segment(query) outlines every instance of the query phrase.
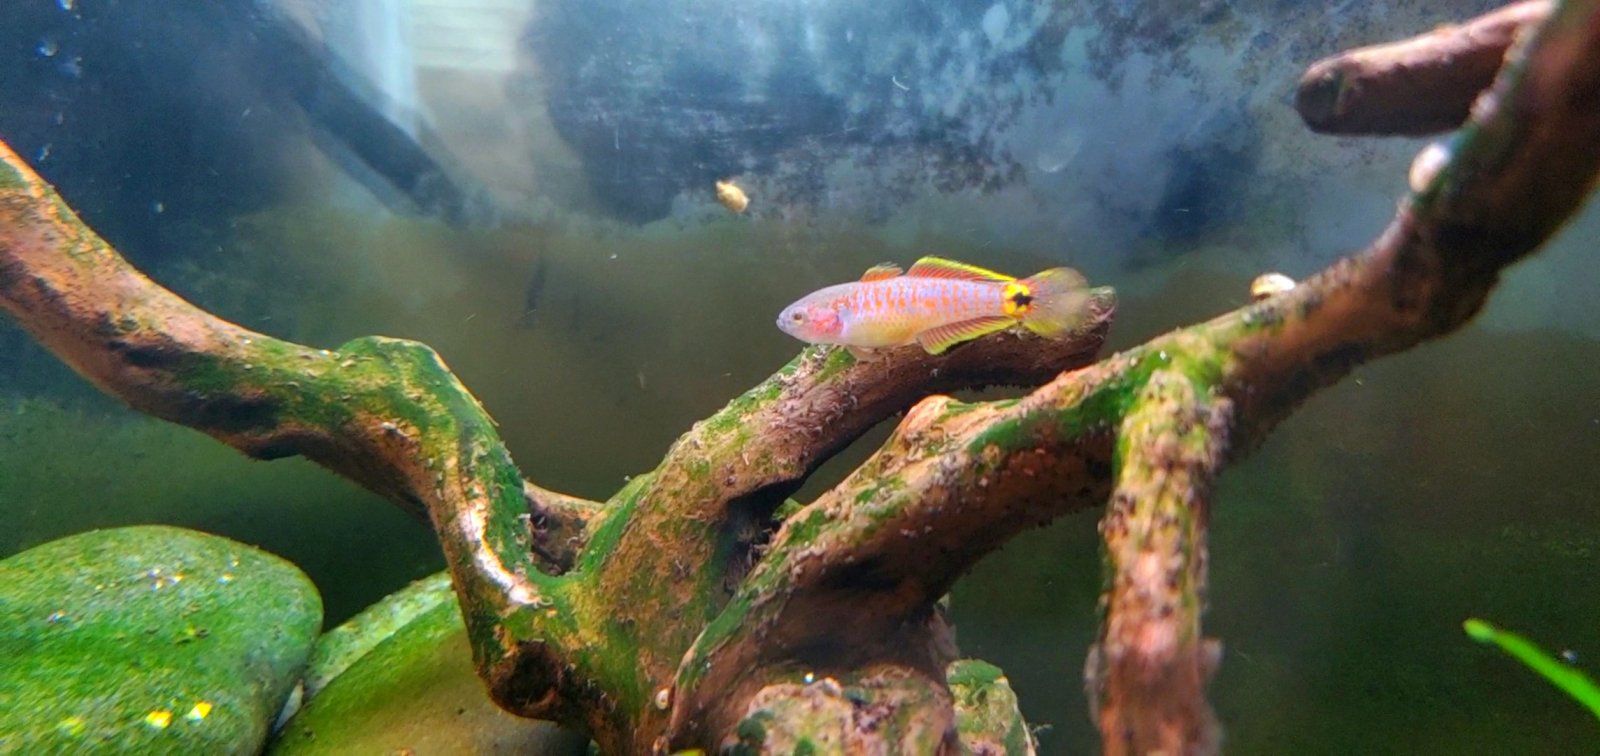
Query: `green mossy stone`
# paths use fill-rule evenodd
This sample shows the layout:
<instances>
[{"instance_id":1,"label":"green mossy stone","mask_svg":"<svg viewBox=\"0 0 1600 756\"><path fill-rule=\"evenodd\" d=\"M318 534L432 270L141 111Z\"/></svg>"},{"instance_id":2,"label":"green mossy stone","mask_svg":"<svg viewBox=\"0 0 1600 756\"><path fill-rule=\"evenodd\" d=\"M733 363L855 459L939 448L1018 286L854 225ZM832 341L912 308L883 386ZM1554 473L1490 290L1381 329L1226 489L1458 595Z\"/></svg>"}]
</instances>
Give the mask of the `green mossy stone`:
<instances>
[{"instance_id":1,"label":"green mossy stone","mask_svg":"<svg viewBox=\"0 0 1600 756\"><path fill-rule=\"evenodd\" d=\"M310 581L290 563L254 548L219 537L170 527L143 526L89 532L50 542L0 561L0 716L0 753L258 753L273 719L304 666L321 625L321 600Z\"/></svg>"},{"instance_id":2,"label":"green mossy stone","mask_svg":"<svg viewBox=\"0 0 1600 756\"><path fill-rule=\"evenodd\" d=\"M587 754L588 739L545 722L512 716L495 706L477 676L460 611L446 575L435 575L391 595L321 638L307 674L307 700L268 748L274 756L359 753L478 754Z\"/></svg>"},{"instance_id":3,"label":"green mossy stone","mask_svg":"<svg viewBox=\"0 0 1600 756\"><path fill-rule=\"evenodd\" d=\"M374 648L414 621L421 615L442 605L456 606L449 573L441 572L417 581L374 604L322 636L316 643L304 677L304 694L308 700L314 697L333 680Z\"/></svg>"}]
</instances>

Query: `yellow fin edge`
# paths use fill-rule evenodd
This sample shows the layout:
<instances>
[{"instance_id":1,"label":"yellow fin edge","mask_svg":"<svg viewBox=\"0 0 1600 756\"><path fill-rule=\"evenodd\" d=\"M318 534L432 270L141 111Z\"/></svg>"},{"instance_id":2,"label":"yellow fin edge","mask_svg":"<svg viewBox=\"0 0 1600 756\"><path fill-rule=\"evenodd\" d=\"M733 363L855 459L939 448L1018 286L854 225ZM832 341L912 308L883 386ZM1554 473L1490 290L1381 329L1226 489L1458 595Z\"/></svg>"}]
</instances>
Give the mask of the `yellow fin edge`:
<instances>
[{"instance_id":1,"label":"yellow fin edge","mask_svg":"<svg viewBox=\"0 0 1600 756\"><path fill-rule=\"evenodd\" d=\"M972 265L934 256L925 256L916 261L905 275L910 277L941 278L1004 282L1015 281L1014 277Z\"/></svg>"},{"instance_id":2,"label":"yellow fin edge","mask_svg":"<svg viewBox=\"0 0 1600 756\"><path fill-rule=\"evenodd\" d=\"M917 334L916 338L919 344L930 354L940 354L957 344L1008 328L1016 323L1015 319L1002 316L980 318L948 324L925 330Z\"/></svg>"}]
</instances>

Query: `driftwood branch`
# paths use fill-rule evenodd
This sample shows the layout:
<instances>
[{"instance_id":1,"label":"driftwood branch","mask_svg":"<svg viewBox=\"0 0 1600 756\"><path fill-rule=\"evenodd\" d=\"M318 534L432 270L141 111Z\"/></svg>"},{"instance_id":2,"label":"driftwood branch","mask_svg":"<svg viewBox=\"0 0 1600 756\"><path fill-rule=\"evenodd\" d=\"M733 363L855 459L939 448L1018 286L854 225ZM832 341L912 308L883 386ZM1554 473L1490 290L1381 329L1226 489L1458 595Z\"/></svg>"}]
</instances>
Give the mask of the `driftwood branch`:
<instances>
[{"instance_id":1,"label":"driftwood branch","mask_svg":"<svg viewBox=\"0 0 1600 756\"><path fill-rule=\"evenodd\" d=\"M1105 622L1087 668L1108 752L1209 752L1219 738L1202 690L1216 663L1215 643L1202 636L1210 488L1225 463L1252 447L1305 397L1364 362L1458 328L1479 308L1503 269L1547 240L1593 188L1600 146L1600 0L1562 3L1510 53L1445 160L1369 249L1272 298L1091 364L1115 309L1110 291L1096 291L1089 308L1097 327L1070 344L1008 332L932 357L910 348L861 363L840 350L813 348L677 440L658 467L601 504L549 492L523 480L483 409L427 347L390 339L361 339L328 352L257 335L198 310L137 273L83 225L17 156L0 147L0 307L97 385L145 412L200 429L256 457L302 454L429 518L443 542L482 678L507 710L585 727L607 752L726 747L923 752L1001 744L1024 753L1032 747L998 671L956 657L939 599L969 566L1022 530L1073 510L1110 503L1102 528L1109 571ZM786 499L829 454L921 398L885 445L844 481L806 506ZM1439 53L1442 38L1487 51L1490 33L1436 32L1431 67L1401 66L1477 91L1490 81L1471 56ZM1414 76L1360 74L1363 95L1333 110L1400 113L1397 122L1418 122L1406 96ZM1043 385L1017 401L967 403L927 394L995 383ZM1502 30L1533 23L1531 4L1506 15L1467 24Z\"/></svg>"},{"instance_id":2,"label":"driftwood branch","mask_svg":"<svg viewBox=\"0 0 1600 756\"><path fill-rule=\"evenodd\" d=\"M1521 31L1539 24L1550 14L1551 0L1524 0L1459 25L1445 26L1409 40L1353 50L1314 64L1301 79L1296 96L1296 106L1307 125L1315 131L1343 134L1428 134L1453 129L1465 122L1472 102L1488 87L1501 68L1506 53Z\"/></svg>"},{"instance_id":3,"label":"driftwood branch","mask_svg":"<svg viewBox=\"0 0 1600 756\"><path fill-rule=\"evenodd\" d=\"M1531 252L1557 229L1593 187L1600 147L1600 5L1590 2L1566 4L1528 50L1503 71L1442 170L1402 206L1393 224L1370 248L1280 296L1172 334L1049 383L1017 403L967 405L936 397L917 406L882 450L837 487L788 519L765 559L683 662L672 745L704 742L763 712L727 708L722 700L753 701L805 670L844 670L881 662L928 675L943 662L942 628L931 604L970 563L1027 525L1112 498L1102 529L1111 576L1106 620L1089 665L1102 733L1110 753L1209 752L1217 742L1216 724L1202 693L1218 655L1199 629L1205 594L1207 502L1212 482L1227 459L1249 449L1306 396L1369 360L1459 328L1478 310L1504 267Z\"/></svg>"},{"instance_id":4,"label":"driftwood branch","mask_svg":"<svg viewBox=\"0 0 1600 756\"><path fill-rule=\"evenodd\" d=\"M253 457L266 459L299 454L346 476L432 522L446 553L481 663L490 668L503 662L497 627L506 617L547 603L557 584L535 559L527 526L523 481L500 442L489 416L434 352L419 344L384 338L359 339L332 351L308 348L251 332L200 310L138 273L70 211L56 194L7 147L0 144L0 305L41 342L102 390L151 415L196 428ZM542 622L530 619L528 633L542 632Z\"/></svg>"},{"instance_id":5,"label":"driftwood branch","mask_svg":"<svg viewBox=\"0 0 1600 756\"><path fill-rule=\"evenodd\" d=\"M1509 54L1507 64L1478 102L1440 170L1402 203L1394 221L1367 250L1306 281L1291 292L1153 341L1134 352L1171 361L1145 381L1147 395L1134 401L1121 426L1118 490L1103 527L1113 577L1107 600L1108 614L1089 669L1099 691L1099 720L1108 753L1206 752L1217 739L1199 687L1215 658L1198 634L1204 594L1206 500L1221 463L1249 449L1310 393L1341 378L1360 363L1402 350L1460 327L1478 311L1504 268L1534 251L1566 221L1593 189L1600 163L1600 5L1592 0L1563 2Z\"/></svg>"},{"instance_id":6,"label":"driftwood branch","mask_svg":"<svg viewBox=\"0 0 1600 756\"><path fill-rule=\"evenodd\" d=\"M258 459L301 454L432 520L444 545L482 673L496 698L513 711L588 726L601 743L623 752L648 748L665 727L654 693L670 686L681 656L745 573L774 527L772 512L827 456L929 392L998 384L1036 384L1094 359L1115 309L1108 291L1093 298L1095 327L1075 342L1055 342L1021 334L1004 334L939 357L904 349L863 364L836 350L814 348L678 440L657 470L636 479L608 503L591 502L545 490L522 479L483 409L430 349L414 343L382 338L361 339L331 351L295 345L244 329L201 311L138 273L87 228L16 155L0 144L0 304L46 346L105 391L150 414L199 429Z\"/></svg>"},{"instance_id":7,"label":"driftwood branch","mask_svg":"<svg viewBox=\"0 0 1600 756\"><path fill-rule=\"evenodd\" d=\"M821 462L872 426L933 391L997 384L1035 384L1094 359L1115 309L1109 292L1099 292L1092 304L1097 325L1077 342L1053 342L1022 334L1005 334L938 357L914 349L898 350L871 362L858 362L841 350L809 348L782 370L689 431L675 443L656 470L633 480L588 527L588 544L569 573L581 624L605 628L607 645L633 654L630 659L594 659L610 669L578 670L577 678L589 682L615 677L595 690L628 692L628 701L597 697L583 715L594 732L631 733L633 750L653 747L666 729L668 710L653 705L661 695L671 699L674 678L685 651L743 581L775 526L772 514ZM504 701L526 715L563 718L542 697Z\"/></svg>"}]
</instances>

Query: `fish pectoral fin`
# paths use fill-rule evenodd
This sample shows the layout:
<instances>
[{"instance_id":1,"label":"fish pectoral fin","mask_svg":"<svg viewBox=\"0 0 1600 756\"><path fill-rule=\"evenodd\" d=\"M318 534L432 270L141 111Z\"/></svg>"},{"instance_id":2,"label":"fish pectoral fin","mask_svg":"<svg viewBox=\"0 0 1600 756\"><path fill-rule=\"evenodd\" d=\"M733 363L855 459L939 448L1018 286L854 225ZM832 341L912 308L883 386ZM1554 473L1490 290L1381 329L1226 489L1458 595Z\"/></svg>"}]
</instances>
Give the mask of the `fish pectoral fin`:
<instances>
[{"instance_id":1,"label":"fish pectoral fin","mask_svg":"<svg viewBox=\"0 0 1600 756\"><path fill-rule=\"evenodd\" d=\"M1008 282L1016 280L1012 277L972 265L934 256L925 256L916 261L905 275L909 277L1002 282Z\"/></svg>"},{"instance_id":2,"label":"fish pectoral fin","mask_svg":"<svg viewBox=\"0 0 1600 756\"><path fill-rule=\"evenodd\" d=\"M854 358L858 362L872 362L881 358L881 351L862 347L852 346L846 345L845 348Z\"/></svg>"},{"instance_id":3,"label":"fish pectoral fin","mask_svg":"<svg viewBox=\"0 0 1600 756\"><path fill-rule=\"evenodd\" d=\"M916 337L919 344L930 354L940 354L956 344L1009 328L1017 322L1014 318L1001 316L979 318L943 325L920 332Z\"/></svg>"},{"instance_id":4,"label":"fish pectoral fin","mask_svg":"<svg viewBox=\"0 0 1600 756\"><path fill-rule=\"evenodd\" d=\"M902 268L892 263L880 263L870 268L865 272L860 280L866 282L888 279L900 276L903 272Z\"/></svg>"}]
</instances>

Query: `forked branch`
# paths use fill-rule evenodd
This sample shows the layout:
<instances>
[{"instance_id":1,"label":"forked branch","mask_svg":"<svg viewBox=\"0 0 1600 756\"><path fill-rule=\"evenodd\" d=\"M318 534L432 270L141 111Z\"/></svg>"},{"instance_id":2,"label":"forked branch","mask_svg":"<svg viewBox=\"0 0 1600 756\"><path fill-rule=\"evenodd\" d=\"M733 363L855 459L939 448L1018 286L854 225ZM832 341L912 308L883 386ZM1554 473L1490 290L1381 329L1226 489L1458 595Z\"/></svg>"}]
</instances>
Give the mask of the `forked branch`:
<instances>
[{"instance_id":1,"label":"forked branch","mask_svg":"<svg viewBox=\"0 0 1600 756\"><path fill-rule=\"evenodd\" d=\"M1524 0L1459 25L1448 25L1405 41L1352 50L1313 64L1301 79L1296 96L1296 107L1307 125L1318 132L1345 134L1423 135L1453 129L1464 123L1473 100L1492 82L1502 66L1508 49L1523 30L1535 27L1549 15L1552 0Z\"/></svg>"},{"instance_id":2,"label":"forked branch","mask_svg":"<svg viewBox=\"0 0 1600 756\"><path fill-rule=\"evenodd\" d=\"M1111 575L1106 620L1088 666L1106 748L1113 753L1208 752L1218 743L1214 719L1202 693L1218 653L1202 636L1209 490L1225 461L1251 448L1304 398L1364 362L1459 328L1478 310L1504 267L1535 250L1573 213L1594 184L1600 145L1600 4L1587 0L1564 4L1500 74L1437 174L1403 203L1392 226L1365 252L1337 264L1286 294L1168 335L1084 370L1064 375L1019 402L965 405L934 397L917 406L879 453L833 490L790 518L732 603L699 639L679 670L680 700L673 718L673 744L702 743L764 714L760 707L729 708L725 701L756 701L804 674L831 673L887 662L925 673L945 661L934 601L970 563L1026 525L1103 501L1116 481L1102 528Z\"/></svg>"},{"instance_id":3,"label":"forked branch","mask_svg":"<svg viewBox=\"0 0 1600 756\"><path fill-rule=\"evenodd\" d=\"M830 350L813 349L678 440L656 472L642 476L604 505L548 491L522 479L483 408L430 349L408 341L362 338L331 351L304 347L252 332L204 312L141 275L86 227L21 159L0 143L0 304L42 343L102 389L141 411L203 431L256 458L304 455L432 521L446 552L481 672L497 699L511 710L588 727L603 744L623 752L649 746L656 736L649 721L663 716L650 693L670 683L680 657L749 567L756 544L767 539L772 511L828 455L930 391L1004 384L1036 384L1095 358L1115 308L1108 291L1096 295L1089 332L1068 343L1009 333L940 357L906 349L865 364Z\"/></svg>"},{"instance_id":4,"label":"forked branch","mask_svg":"<svg viewBox=\"0 0 1600 756\"><path fill-rule=\"evenodd\" d=\"M844 749L955 750L967 742L1027 744L1011 703L980 713L985 690L1011 701L997 670L958 661L938 599L970 565L1024 528L1110 500L1103 527L1109 571L1106 619L1089 668L1108 752L1207 752L1218 740L1203 688L1217 655L1202 633L1210 485L1226 461L1249 449L1308 395L1365 361L1459 328L1481 305L1503 268L1542 245L1594 187L1600 147L1600 0L1572 0L1552 9L1529 2L1413 44L1321 65L1307 81L1335 83L1329 114L1371 131L1447 128L1468 115L1459 97L1435 109L1412 107L1419 80L1474 94L1500 71L1442 164L1369 249L1276 296L1091 365L1115 308L1108 290L1091 299L1095 328L1070 344L1010 333L982 339L936 357L905 349L863 363L838 350L813 348L680 438L655 471L638 477L603 505L546 491L522 480L484 410L430 349L408 342L371 337L325 352L269 338L208 315L140 275L82 225L41 180L0 144L0 307L95 384L148 413L200 429L258 458L302 454L431 519L444 545L481 674L506 709L586 727L607 752L830 743ZM1044 385L1020 400L966 404L937 395L916 406L884 447L839 485L805 507L784 501L825 458L874 425L930 393L995 383ZM1308 121L1328 102L1312 95Z\"/></svg>"}]
</instances>

